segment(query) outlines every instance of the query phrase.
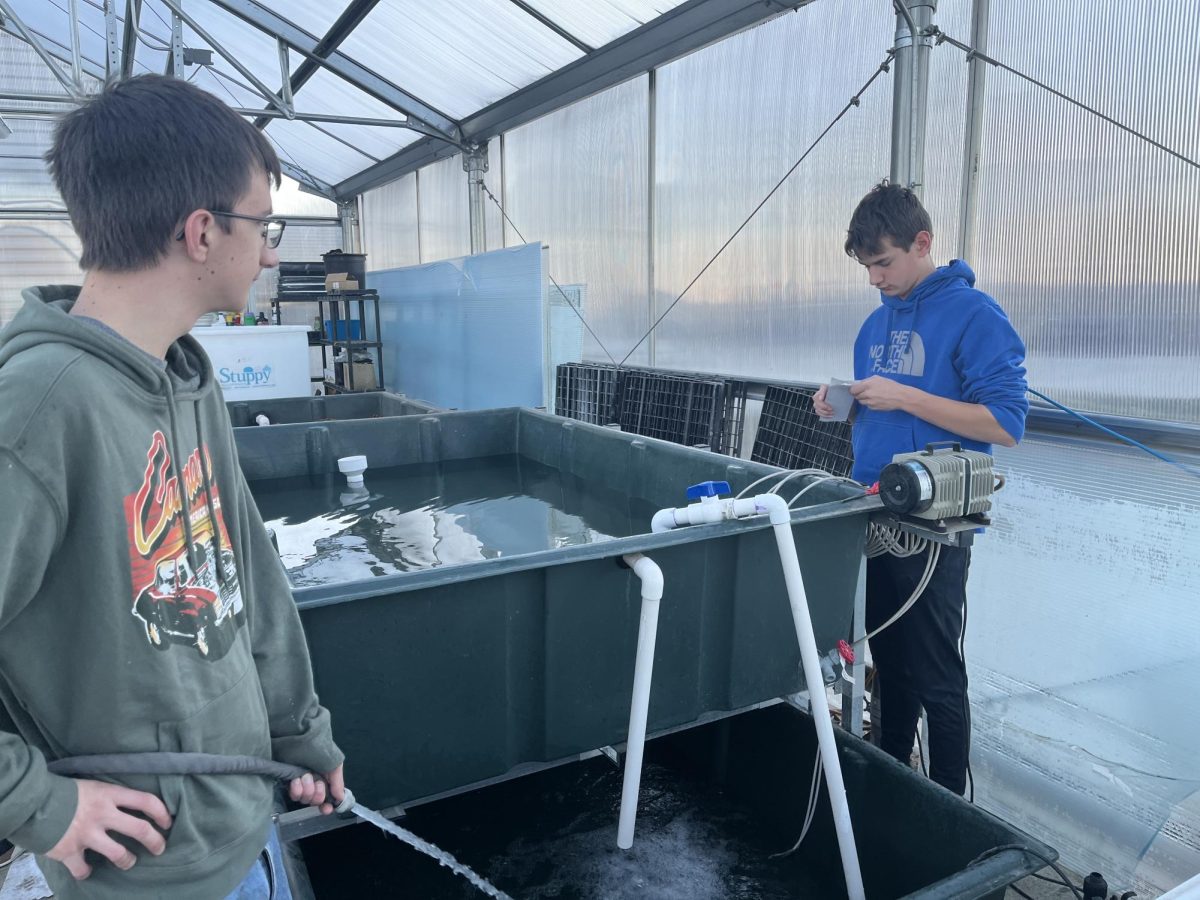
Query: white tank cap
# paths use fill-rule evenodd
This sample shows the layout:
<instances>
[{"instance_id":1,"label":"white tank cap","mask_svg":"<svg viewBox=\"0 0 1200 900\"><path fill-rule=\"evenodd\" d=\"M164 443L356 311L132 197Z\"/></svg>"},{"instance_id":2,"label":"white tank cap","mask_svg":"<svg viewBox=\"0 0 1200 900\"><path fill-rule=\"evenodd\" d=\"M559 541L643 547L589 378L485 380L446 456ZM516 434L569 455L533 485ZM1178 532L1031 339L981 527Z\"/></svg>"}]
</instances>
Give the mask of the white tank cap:
<instances>
[{"instance_id":1,"label":"white tank cap","mask_svg":"<svg viewBox=\"0 0 1200 900\"><path fill-rule=\"evenodd\" d=\"M363 473L368 467L366 455L357 455L338 458L338 470L346 476L348 484L361 484L363 480Z\"/></svg>"}]
</instances>

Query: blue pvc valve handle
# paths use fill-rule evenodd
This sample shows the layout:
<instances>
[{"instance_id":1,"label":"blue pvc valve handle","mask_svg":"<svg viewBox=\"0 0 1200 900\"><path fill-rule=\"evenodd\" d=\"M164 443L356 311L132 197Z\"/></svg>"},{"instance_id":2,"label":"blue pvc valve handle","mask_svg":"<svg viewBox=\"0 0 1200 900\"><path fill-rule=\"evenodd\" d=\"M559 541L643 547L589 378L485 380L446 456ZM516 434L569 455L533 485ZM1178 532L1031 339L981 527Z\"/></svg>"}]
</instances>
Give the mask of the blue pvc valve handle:
<instances>
[{"instance_id":1,"label":"blue pvc valve handle","mask_svg":"<svg viewBox=\"0 0 1200 900\"><path fill-rule=\"evenodd\" d=\"M694 501L706 497L714 497L730 493L731 488L728 482L722 481L707 481L695 485L689 486L686 492L687 498Z\"/></svg>"}]
</instances>

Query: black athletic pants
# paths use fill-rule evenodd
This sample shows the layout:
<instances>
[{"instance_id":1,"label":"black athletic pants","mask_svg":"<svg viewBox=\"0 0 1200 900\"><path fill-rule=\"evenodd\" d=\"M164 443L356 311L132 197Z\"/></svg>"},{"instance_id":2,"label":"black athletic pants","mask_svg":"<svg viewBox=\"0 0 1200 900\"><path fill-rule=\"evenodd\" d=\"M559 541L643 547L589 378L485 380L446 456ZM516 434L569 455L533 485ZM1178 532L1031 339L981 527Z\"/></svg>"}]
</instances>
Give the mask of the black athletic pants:
<instances>
[{"instance_id":1,"label":"black athletic pants","mask_svg":"<svg viewBox=\"0 0 1200 900\"><path fill-rule=\"evenodd\" d=\"M922 706L928 718L930 778L960 795L965 793L969 738L969 717L965 668L959 649L971 548L942 547L932 579L922 595L906 614L869 642L876 672L875 689L880 691L881 749L908 765ZM903 559L886 554L868 560L866 622L868 632L882 624L909 598L923 574L929 556L927 551Z\"/></svg>"}]
</instances>

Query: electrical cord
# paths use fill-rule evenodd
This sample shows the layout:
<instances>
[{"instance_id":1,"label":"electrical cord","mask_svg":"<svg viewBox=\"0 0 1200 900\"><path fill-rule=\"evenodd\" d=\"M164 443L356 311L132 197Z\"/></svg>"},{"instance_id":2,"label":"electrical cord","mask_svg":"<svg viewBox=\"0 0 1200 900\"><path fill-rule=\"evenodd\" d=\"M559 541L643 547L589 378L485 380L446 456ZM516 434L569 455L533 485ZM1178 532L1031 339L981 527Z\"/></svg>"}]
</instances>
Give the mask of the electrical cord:
<instances>
[{"instance_id":1,"label":"electrical cord","mask_svg":"<svg viewBox=\"0 0 1200 900\"><path fill-rule=\"evenodd\" d=\"M1155 450L1140 442L1104 425L1077 411L1032 388L1027 388L1028 392L1061 411L1065 412L1096 429L1179 469L1194 477L1200 477L1200 469L1182 462L1168 455Z\"/></svg>"},{"instance_id":2,"label":"electrical cord","mask_svg":"<svg viewBox=\"0 0 1200 900\"><path fill-rule=\"evenodd\" d=\"M966 868L969 868L991 857L1008 850L1018 850L1045 862L1047 866L1053 868L1061 880L1059 883L1070 888L1078 900L1085 900L1081 890L1068 878L1056 861L1040 851L1024 845L1014 843L999 845L989 849L980 854L969 863Z\"/></svg>"},{"instance_id":3,"label":"electrical cord","mask_svg":"<svg viewBox=\"0 0 1200 900\"><path fill-rule=\"evenodd\" d=\"M772 854L767 858L772 859L784 858L796 852L804 841L815 817L816 808L819 801L819 787L822 780L823 767L820 753L818 750L814 763L806 814L800 835L796 842L787 850Z\"/></svg>"}]
</instances>

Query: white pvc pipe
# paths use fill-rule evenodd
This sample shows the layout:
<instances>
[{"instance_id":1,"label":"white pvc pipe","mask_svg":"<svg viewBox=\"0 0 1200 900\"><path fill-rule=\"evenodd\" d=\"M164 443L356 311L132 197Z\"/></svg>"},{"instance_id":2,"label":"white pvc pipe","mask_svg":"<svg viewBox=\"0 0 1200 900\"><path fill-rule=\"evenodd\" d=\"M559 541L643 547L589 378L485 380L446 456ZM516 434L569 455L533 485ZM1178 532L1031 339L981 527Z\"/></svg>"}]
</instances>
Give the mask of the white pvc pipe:
<instances>
[{"instance_id":1,"label":"white pvc pipe","mask_svg":"<svg viewBox=\"0 0 1200 900\"><path fill-rule=\"evenodd\" d=\"M763 494L747 499L707 499L684 508L661 510L652 518L652 530L665 531L678 526L713 523L755 514L768 513L777 542L805 676L812 702L813 717L832 810L849 900L866 900L833 727L824 702L824 681L791 527L791 512L785 499L779 494Z\"/></svg>"},{"instance_id":2,"label":"white pvc pipe","mask_svg":"<svg viewBox=\"0 0 1200 900\"><path fill-rule=\"evenodd\" d=\"M823 677L804 586L791 527L790 511L785 500L779 494L765 494L754 497L755 506L761 511L768 513L776 538L800 651L805 680L808 687L821 757L832 810L849 900L865 900L862 878L832 723L826 707Z\"/></svg>"},{"instance_id":3,"label":"white pvc pipe","mask_svg":"<svg viewBox=\"0 0 1200 900\"><path fill-rule=\"evenodd\" d=\"M651 560L639 554L630 554L622 557L641 581L641 608L628 732L622 794L618 828L618 848L627 850L632 847L634 833L648 715L660 601L663 594L663 576L660 568Z\"/></svg>"}]
</instances>

